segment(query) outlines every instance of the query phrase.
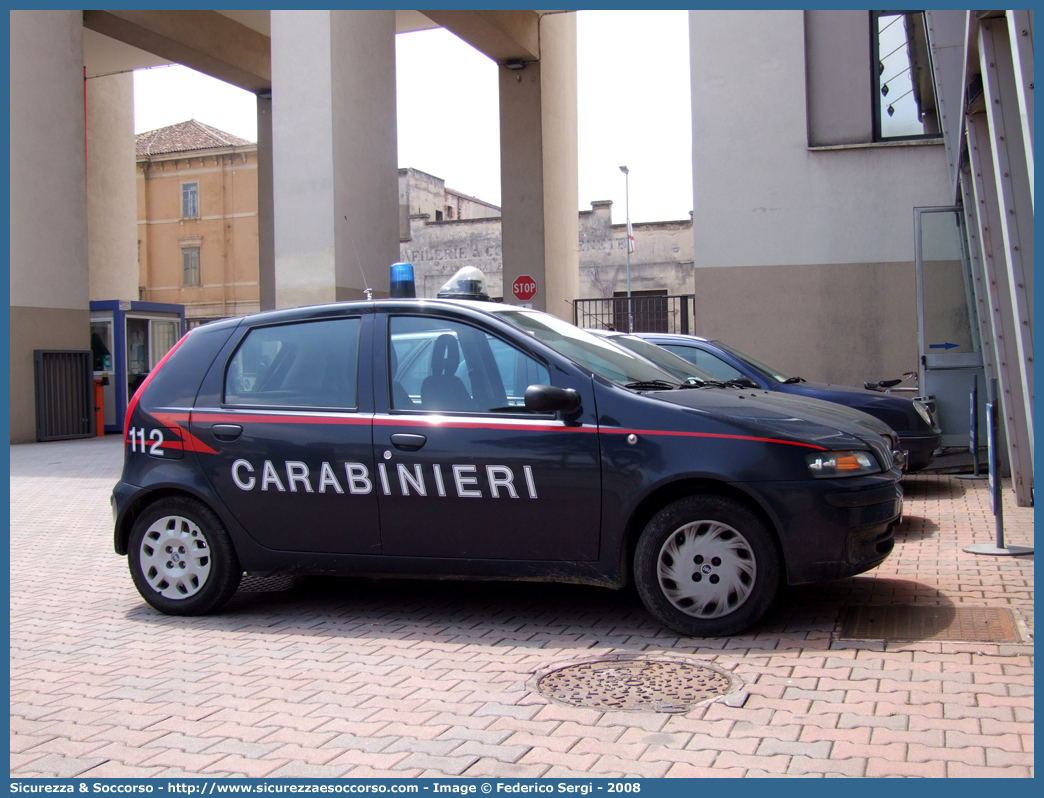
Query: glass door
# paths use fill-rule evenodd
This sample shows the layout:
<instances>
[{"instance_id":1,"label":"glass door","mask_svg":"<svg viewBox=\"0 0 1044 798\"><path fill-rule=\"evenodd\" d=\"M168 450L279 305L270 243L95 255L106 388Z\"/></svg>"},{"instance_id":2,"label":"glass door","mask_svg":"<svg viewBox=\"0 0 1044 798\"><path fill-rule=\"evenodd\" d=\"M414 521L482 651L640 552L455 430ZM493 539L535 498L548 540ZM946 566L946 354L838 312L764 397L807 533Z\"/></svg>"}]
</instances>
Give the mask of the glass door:
<instances>
[{"instance_id":1,"label":"glass door","mask_svg":"<svg viewBox=\"0 0 1044 798\"><path fill-rule=\"evenodd\" d=\"M107 318L91 318L91 344L93 367L93 375L95 379L107 378L107 384L103 385L103 402L104 422L106 426L116 425L117 421L114 362L113 322L111 316Z\"/></svg>"},{"instance_id":2,"label":"glass door","mask_svg":"<svg viewBox=\"0 0 1044 798\"><path fill-rule=\"evenodd\" d=\"M180 319L176 318L135 317L128 316L126 320L127 382L127 393L128 401L144 381L150 372L175 344L180 336Z\"/></svg>"},{"instance_id":3,"label":"glass door","mask_svg":"<svg viewBox=\"0 0 1044 798\"><path fill-rule=\"evenodd\" d=\"M152 319L150 323L150 370L155 367L175 344L179 337L179 329L180 325L178 320L166 320Z\"/></svg>"},{"instance_id":4,"label":"glass door","mask_svg":"<svg viewBox=\"0 0 1044 798\"><path fill-rule=\"evenodd\" d=\"M934 398L940 425L943 432L943 446L967 446L970 436L970 393L973 381L978 379L981 412L985 405L985 384L972 277L963 224L963 207L941 207L915 208L915 246L918 313L919 383L922 394Z\"/></svg>"}]
</instances>

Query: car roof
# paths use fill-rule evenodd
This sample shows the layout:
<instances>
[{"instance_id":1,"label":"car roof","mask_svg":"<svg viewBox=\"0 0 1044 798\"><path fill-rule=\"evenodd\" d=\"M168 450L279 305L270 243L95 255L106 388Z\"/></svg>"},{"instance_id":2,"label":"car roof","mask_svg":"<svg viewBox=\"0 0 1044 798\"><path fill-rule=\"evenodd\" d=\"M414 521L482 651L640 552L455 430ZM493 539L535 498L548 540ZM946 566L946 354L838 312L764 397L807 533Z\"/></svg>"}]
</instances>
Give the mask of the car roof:
<instances>
[{"instance_id":1,"label":"car roof","mask_svg":"<svg viewBox=\"0 0 1044 798\"><path fill-rule=\"evenodd\" d=\"M245 323L252 325L289 321L311 316L334 315L345 312L362 311L389 310L411 308L455 308L488 314L493 311L512 306L499 303L471 300L424 298L383 298L385 299L348 301L302 306L264 311L248 315L215 321L201 326L211 330L219 326L232 327Z\"/></svg>"},{"instance_id":2,"label":"car roof","mask_svg":"<svg viewBox=\"0 0 1044 798\"><path fill-rule=\"evenodd\" d=\"M680 341L681 342L693 340L706 343L716 343L715 339L711 339L704 337L694 335L674 333L646 332L634 332L633 334L643 338L660 338Z\"/></svg>"}]
</instances>

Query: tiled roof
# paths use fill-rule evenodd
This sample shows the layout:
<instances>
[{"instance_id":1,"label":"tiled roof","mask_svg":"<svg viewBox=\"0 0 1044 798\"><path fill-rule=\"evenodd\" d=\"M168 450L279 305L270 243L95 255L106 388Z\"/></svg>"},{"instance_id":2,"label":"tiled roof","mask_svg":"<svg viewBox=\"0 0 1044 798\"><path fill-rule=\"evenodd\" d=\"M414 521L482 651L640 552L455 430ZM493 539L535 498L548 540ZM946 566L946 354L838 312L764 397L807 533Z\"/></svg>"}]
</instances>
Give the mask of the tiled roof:
<instances>
[{"instance_id":1,"label":"tiled roof","mask_svg":"<svg viewBox=\"0 0 1044 798\"><path fill-rule=\"evenodd\" d=\"M138 158L155 155L248 145L254 143L202 123L193 119L188 121L146 132L136 136L136 154Z\"/></svg>"}]
</instances>

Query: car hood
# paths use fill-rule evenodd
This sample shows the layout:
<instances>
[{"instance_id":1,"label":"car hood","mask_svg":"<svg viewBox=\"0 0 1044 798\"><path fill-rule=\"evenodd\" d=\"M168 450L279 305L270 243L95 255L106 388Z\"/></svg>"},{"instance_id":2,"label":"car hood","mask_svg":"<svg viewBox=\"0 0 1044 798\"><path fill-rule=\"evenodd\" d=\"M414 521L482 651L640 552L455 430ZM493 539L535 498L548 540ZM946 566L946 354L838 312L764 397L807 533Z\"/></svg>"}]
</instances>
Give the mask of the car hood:
<instances>
[{"instance_id":1,"label":"car hood","mask_svg":"<svg viewBox=\"0 0 1044 798\"><path fill-rule=\"evenodd\" d=\"M742 427L748 431L768 437L781 437L803 441L831 449L868 446L877 448L885 444L881 437L890 433L886 426L882 433L876 425L842 409L835 410L826 403L775 395L771 392L762 390L737 390L705 388L652 392L645 395L664 402L692 409L715 417L719 420Z\"/></svg>"},{"instance_id":2,"label":"car hood","mask_svg":"<svg viewBox=\"0 0 1044 798\"><path fill-rule=\"evenodd\" d=\"M775 390L786 395L808 397L835 403L859 410L872 415L879 419L898 432L928 428L914 408L910 398L865 389L826 383L804 382L800 383L778 385Z\"/></svg>"},{"instance_id":3,"label":"car hood","mask_svg":"<svg viewBox=\"0 0 1044 798\"><path fill-rule=\"evenodd\" d=\"M890 438L893 434L892 428L880 419L854 407L804 395L765 391L762 399L767 402L778 402L781 406L812 414L819 418L829 418L856 424L875 434Z\"/></svg>"}]
</instances>

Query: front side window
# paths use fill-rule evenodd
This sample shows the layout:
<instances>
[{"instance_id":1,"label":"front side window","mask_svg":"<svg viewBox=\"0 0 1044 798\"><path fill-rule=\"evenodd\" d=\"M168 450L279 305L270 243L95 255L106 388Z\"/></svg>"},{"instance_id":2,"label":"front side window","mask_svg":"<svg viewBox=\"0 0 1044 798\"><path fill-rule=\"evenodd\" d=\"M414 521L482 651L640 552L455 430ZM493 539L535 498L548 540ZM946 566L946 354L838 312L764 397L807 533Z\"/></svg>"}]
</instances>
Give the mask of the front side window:
<instances>
[{"instance_id":1,"label":"front side window","mask_svg":"<svg viewBox=\"0 0 1044 798\"><path fill-rule=\"evenodd\" d=\"M182 256L183 274L182 283L186 286L198 286L201 284L200 271L200 247L182 248Z\"/></svg>"},{"instance_id":2,"label":"front side window","mask_svg":"<svg viewBox=\"0 0 1044 798\"><path fill-rule=\"evenodd\" d=\"M225 404L240 405L353 409L357 407L357 373L360 318L345 318L255 328L248 333L229 364L225 381Z\"/></svg>"},{"instance_id":3,"label":"front side window","mask_svg":"<svg viewBox=\"0 0 1044 798\"><path fill-rule=\"evenodd\" d=\"M198 188L198 183L184 183L182 186L182 218L199 218Z\"/></svg>"},{"instance_id":4,"label":"front side window","mask_svg":"<svg viewBox=\"0 0 1044 798\"><path fill-rule=\"evenodd\" d=\"M875 94L874 111L875 140L904 139L940 136L933 77L925 27L925 17L923 11L890 12L871 12L872 58Z\"/></svg>"},{"instance_id":5,"label":"front side window","mask_svg":"<svg viewBox=\"0 0 1044 798\"><path fill-rule=\"evenodd\" d=\"M525 390L531 384L549 384L550 376L545 366L501 339L470 325L444 319L413 316L400 316L390 318L389 376L392 409L446 412L494 413L527 412L524 405Z\"/></svg>"}]
</instances>

